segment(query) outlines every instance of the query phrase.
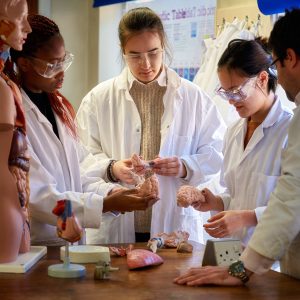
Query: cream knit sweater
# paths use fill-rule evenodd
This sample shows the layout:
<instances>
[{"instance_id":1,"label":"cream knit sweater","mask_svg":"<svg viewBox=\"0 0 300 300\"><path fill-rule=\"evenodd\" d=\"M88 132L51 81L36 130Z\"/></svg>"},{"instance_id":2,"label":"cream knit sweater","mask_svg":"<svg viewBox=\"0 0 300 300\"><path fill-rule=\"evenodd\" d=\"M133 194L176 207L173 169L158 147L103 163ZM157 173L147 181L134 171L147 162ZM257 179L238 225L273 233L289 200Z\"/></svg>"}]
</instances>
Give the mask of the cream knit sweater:
<instances>
[{"instance_id":1,"label":"cream knit sweater","mask_svg":"<svg viewBox=\"0 0 300 300\"><path fill-rule=\"evenodd\" d=\"M140 155L146 160L150 160L155 158L159 154L161 134L160 135L161 124L161 120L164 110L163 99L167 86L160 86L156 80L146 85L135 80L134 81L129 92L135 103L141 119L142 128L141 135ZM142 233L150 232L151 222L151 210L150 208L145 211L135 211L135 232Z\"/></svg>"}]
</instances>

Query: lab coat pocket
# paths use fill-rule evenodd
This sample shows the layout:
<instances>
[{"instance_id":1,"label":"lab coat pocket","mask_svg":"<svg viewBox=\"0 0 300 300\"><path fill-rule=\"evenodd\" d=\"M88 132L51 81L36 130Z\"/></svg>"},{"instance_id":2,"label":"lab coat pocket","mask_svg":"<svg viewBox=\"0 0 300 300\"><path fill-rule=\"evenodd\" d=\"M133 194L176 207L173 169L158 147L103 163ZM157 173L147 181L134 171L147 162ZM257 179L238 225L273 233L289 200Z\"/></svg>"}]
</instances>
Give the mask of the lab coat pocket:
<instances>
[{"instance_id":1,"label":"lab coat pocket","mask_svg":"<svg viewBox=\"0 0 300 300\"><path fill-rule=\"evenodd\" d=\"M171 138L171 142L170 144L171 146L170 153L168 154L173 155L180 156L192 154L193 152L193 144L194 144L192 136L182 136L174 134L173 134Z\"/></svg>"},{"instance_id":2,"label":"lab coat pocket","mask_svg":"<svg viewBox=\"0 0 300 300\"><path fill-rule=\"evenodd\" d=\"M278 180L279 176L270 175L266 175L261 173L253 173L255 179L256 178L257 183L255 188L255 192L254 196L257 202L257 206L263 206L267 205L270 195L274 189Z\"/></svg>"}]
</instances>

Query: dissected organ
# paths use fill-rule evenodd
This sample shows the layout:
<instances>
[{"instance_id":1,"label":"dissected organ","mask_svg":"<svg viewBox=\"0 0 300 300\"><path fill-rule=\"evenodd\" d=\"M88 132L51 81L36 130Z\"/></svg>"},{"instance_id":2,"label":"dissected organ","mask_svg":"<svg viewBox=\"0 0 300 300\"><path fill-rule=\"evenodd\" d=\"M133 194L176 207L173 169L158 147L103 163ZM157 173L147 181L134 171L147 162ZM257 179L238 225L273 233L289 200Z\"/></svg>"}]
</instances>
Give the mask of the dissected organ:
<instances>
[{"instance_id":1,"label":"dissected organ","mask_svg":"<svg viewBox=\"0 0 300 300\"><path fill-rule=\"evenodd\" d=\"M163 259L158 255L148 250L142 249L132 249L127 255L127 264L129 268L130 269L134 269L155 265L159 265L163 263Z\"/></svg>"},{"instance_id":2,"label":"dissected organ","mask_svg":"<svg viewBox=\"0 0 300 300\"><path fill-rule=\"evenodd\" d=\"M123 256L127 255L127 263L128 267L130 270L150 266L159 265L163 263L163 259L158 255L148 250L142 249L133 249L133 248L132 244L130 246L126 248L122 247L118 248L119 247L109 247L112 252L119 256Z\"/></svg>"},{"instance_id":3,"label":"dissected organ","mask_svg":"<svg viewBox=\"0 0 300 300\"><path fill-rule=\"evenodd\" d=\"M191 205L195 202L201 201L199 202L205 202L205 198L201 190L197 189L197 188L192 186L184 185L178 190L177 195L177 205L181 207L185 207L185 208Z\"/></svg>"},{"instance_id":4,"label":"dissected organ","mask_svg":"<svg viewBox=\"0 0 300 300\"><path fill-rule=\"evenodd\" d=\"M157 197L158 197L159 191L159 186L157 176L150 171L146 171L145 175L145 181L137 186L137 187L139 190L139 194L143 196L147 196L148 195L153 194ZM151 172L151 175L150 173L148 177L147 174L149 172Z\"/></svg>"},{"instance_id":5,"label":"dissected organ","mask_svg":"<svg viewBox=\"0 0 300 300\"><path fill-rule=\"evenodd\" d=\"M148 245L147 245L155 254L157 250L159 248L167 247L165 248L177 248L180 243L184 242L188 243L189 233L185 231L175 231L169 234L165 233L160 233L156 235L148 241Z\"/></svg>"},{"instance_id":6,"label":"dissected organ","mask_svg":"<svg viewBox=\"0 0 300 300\"><path fill-rule=\"evenodd\" d=\"M159 186L157 177L152 170L150 165L152 165L151 162L147 162L142 160L137 154L133 154L131 158L132 164L135 171L131 173L136 182L137 187L140 191L139 195L146 196L152 194L153 194L157 197L158 197L159 191ZM142 171L138 171L141 167Z\"/></svg>"},{"instance_id":7,"label":"dissected organ","mask_svg":"<svg viewBox=\"0 0 300 300\"><path fill-rule=\"evenodd\" d=\"M52 211L54 214L58 216L57 223L57 235L61 238L72 243L76 242L80 240L82 236L83 230L78 220L74 215L72 212L71 200L59 200L56 205Z\"/></svg>"},{"instance_id":8,"label":"dissected organ","mask_svg":"<svg viewBox=\"0 0 300 300\"><path fill-rule=\"evenodd\" d=\"M177 252L182 253L192 253L193 251L193 245L187 242L187 241L183 241L179 243L177 247Z\"/></svg>"}]
</instances>

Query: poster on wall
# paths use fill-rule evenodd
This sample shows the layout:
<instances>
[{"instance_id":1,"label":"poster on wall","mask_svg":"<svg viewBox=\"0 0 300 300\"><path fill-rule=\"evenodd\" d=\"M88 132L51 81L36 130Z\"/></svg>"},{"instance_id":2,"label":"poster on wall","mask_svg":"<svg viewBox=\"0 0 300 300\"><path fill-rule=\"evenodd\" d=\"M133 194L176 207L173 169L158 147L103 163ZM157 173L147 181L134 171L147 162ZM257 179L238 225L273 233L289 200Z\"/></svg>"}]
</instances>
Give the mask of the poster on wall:
<instances>
[{"instance_id":1,"label":"poster on wall","mask_svg":"<svg viewBox=\"0 0 300 300\"><path fill-rule=\"evenodd\" d=\"M151 1L131 1L126 3L126 11L136 7L147 6L156 12L162 19L172 51L172 61L170 67L174 69L180 76L192 81L200 66L202 53L203 39L214 36L215 13L216 7L216 0L183 0L155 0Z\"/></svg>"}]
</instances>

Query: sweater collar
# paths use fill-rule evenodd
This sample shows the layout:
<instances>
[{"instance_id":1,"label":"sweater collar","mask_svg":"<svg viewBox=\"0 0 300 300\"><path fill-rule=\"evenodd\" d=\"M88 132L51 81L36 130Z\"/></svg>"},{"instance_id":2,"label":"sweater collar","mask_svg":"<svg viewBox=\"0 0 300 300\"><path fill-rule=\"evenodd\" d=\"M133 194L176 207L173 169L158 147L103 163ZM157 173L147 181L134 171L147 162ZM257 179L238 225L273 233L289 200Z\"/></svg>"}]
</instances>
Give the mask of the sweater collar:
<instances>
[{"instance_id":1,"label":"sweater collar","mask_svg":"<svg viewBox=\"0 0 300 300\"><path fill-rule=\"evenodd\" d=\"M165 66L162 72L159 77L159 80L162 78L165 78L165 85L169 86L173 89L178 89L180 85L182 80L176 72ZM134 81L135 80L136 80L133 76L134 75L129 75L130 71L128 67L125 67L122 72L116 79L116 88L122 90L129 90L132 84L129 86L128 76L132 76ZM161 80L160 83L161 85Z\"/></svg>"},{"instance_id":2,"label":"sweater collar","mask_svg":"<svg viewBox=\"0 0 300 300\"><path fill-rule=\"evenodd\" d=\"M161 86L167 86L167 79L166 72L164 67L163 65L161 73L159 75L154 81L158 81L156 82ZM136 81L140 83L142 85L148 85L139 81L134 77L129 68L127 68L127 75L128 89L130 90L134 81ZM153 81L149 82L152 83Z\"/></svg>"}]
</instances>

